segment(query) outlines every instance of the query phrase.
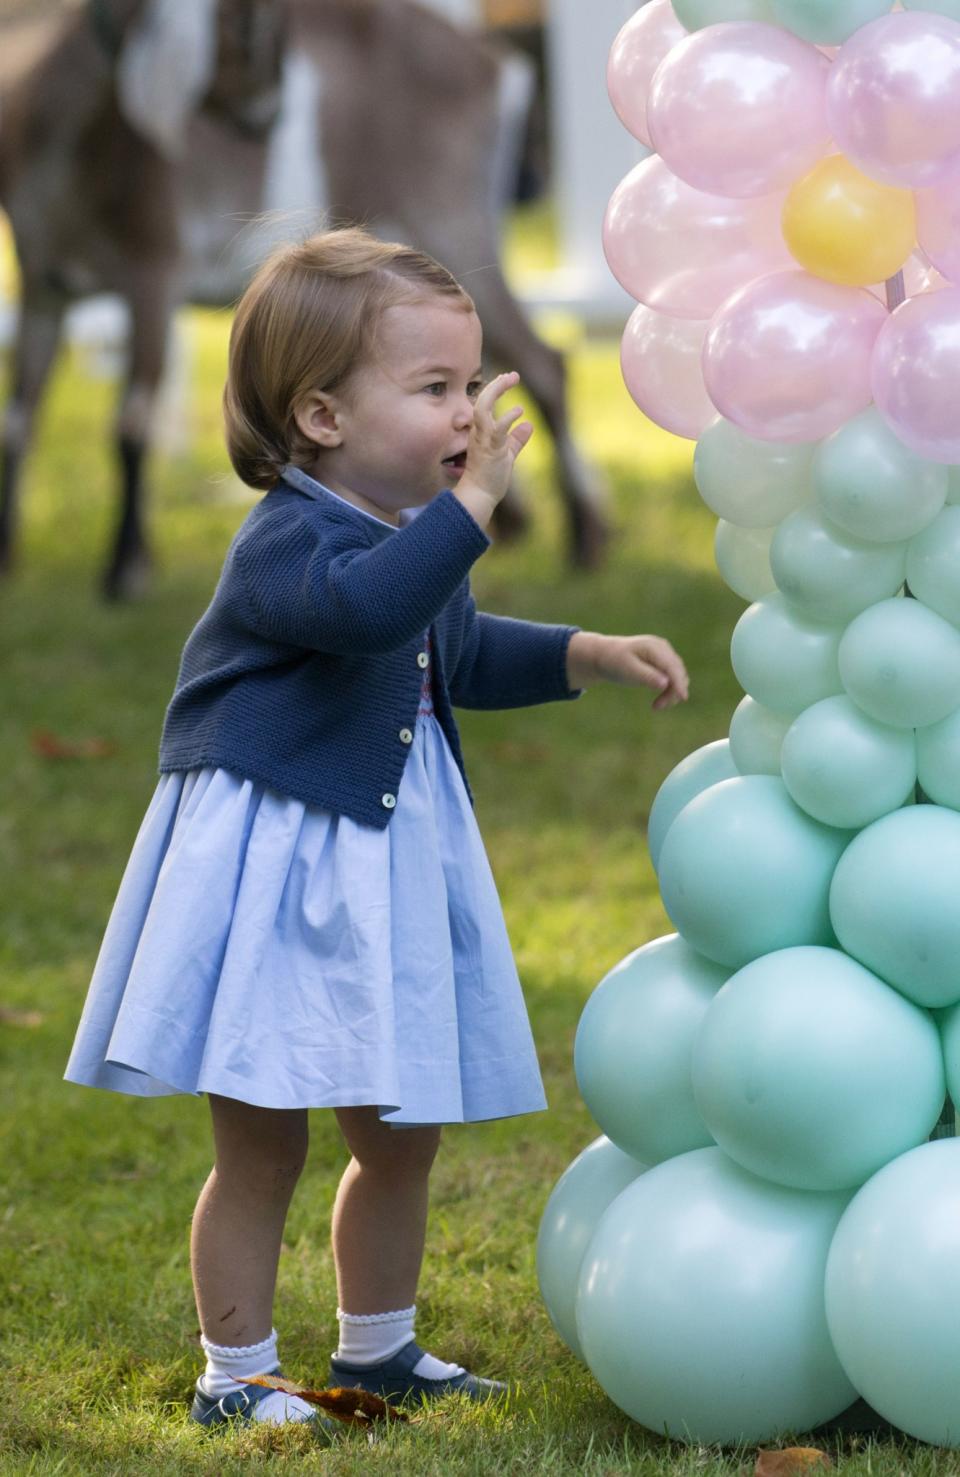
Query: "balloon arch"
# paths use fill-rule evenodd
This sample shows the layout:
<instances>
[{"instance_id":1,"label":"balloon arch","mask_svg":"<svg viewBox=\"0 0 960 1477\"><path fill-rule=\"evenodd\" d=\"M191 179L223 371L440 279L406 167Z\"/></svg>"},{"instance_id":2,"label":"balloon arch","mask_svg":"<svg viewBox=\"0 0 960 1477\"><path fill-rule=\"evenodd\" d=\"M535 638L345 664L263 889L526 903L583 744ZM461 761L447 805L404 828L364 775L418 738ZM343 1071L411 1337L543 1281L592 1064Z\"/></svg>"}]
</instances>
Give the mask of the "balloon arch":
<instances>
[{"instance_id":1,"label":"balloon arch","mask_svg":"<svg viewBox=\"0 0 960 1477\"><path fill-rule=\"evenodd\" d=\"M550 1197L537 1241L540 1285L554 1325L616 1403L646 1427L689 1441L732 1443L812 1429L863 1397L884 1419L927 1442L960 1447L960 1139L936 1135L960 1100L960 0L651 0L628 21L612 45L607 83L618 116L653 152L617 186L603 226L610 270L638 303L622 339L623 376L636 403L657 424L697 442L693 466L700 495L717 516L716 559L722 577L749 605L732 634L732 667L745 693L723 738L691 754L664 781L649 815L649 844L666 911L679 932L636 949L598 984L581 1018L574 1057L579 1088L603 1134L569 1168Z\"/></svg>"}]
</instances>

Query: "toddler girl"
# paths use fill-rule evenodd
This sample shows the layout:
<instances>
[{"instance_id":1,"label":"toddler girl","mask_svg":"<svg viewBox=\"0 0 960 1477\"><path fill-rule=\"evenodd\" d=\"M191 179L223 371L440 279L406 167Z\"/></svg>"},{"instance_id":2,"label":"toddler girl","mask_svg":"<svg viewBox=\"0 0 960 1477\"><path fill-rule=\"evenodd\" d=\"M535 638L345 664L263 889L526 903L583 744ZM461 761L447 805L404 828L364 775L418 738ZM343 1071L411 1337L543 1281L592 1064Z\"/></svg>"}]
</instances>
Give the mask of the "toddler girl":
<instances>
[{"instance_id":1,"label":"toddler girl","mask_svg":"<svg viewBox=\"0 0 960 1477\"><path fill-rule=\"evenodd\" d=\"M662 638L613 637L477 613L467 574L491 543L485 531L532 430L517 407L498 417L494 403L517 375L480 385L481 330L471 299L445 269L423 254L346 229L280 249L261 270L242 299L233 325L225 403L228 450L240 478L267 493L236 533L210 606L187 641L161 741L159 784L133 849L101 950L66 1077L142 1096L206 1092L212 1113L215 1162L192 1219L192 1270L206 1361L191 1411L196 1421L310 1419L312 1406L243 1381L279 1369L271 1306L286 1212L307 1151L307 1109L332 1107L351 1155L332 1212L341 1335L329 1379L397 1398L460 1392L483 1399L505 1388L425 1353L414 1340L415 1294L424 1246L428 1176L443 1125L537 1111L545 1105L532 1039L493 881L476 827L452 707L501 708L570 698L599 679L651 686L660 709L687 697L685 667Z\"/></svg>"}]
</instances>

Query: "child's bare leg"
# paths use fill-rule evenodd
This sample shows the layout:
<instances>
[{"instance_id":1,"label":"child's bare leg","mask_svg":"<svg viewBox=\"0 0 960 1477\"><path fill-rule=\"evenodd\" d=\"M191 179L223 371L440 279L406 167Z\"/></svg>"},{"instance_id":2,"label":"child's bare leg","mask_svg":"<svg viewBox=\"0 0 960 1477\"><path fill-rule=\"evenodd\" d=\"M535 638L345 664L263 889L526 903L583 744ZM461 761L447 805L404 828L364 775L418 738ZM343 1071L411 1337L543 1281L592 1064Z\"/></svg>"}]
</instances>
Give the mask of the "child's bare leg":
<instances>
[{"instance_id":1,"label":"child's bare leg","mask_svg":"<svg viewBox=\"0 0 960 1477\"><path fill-rule=\"evenodd\" d=\"M423 1254L427 1218L429 1173L440 1141L440 1127L393 1129L379 1119L376 1108L337 1109L338 1122L353 1156L341 1180L334 1210L332 1233L339 1299L340 1343L330 1369L335 1383L361 1384L390 1396L436 1397L453 1391L484 1400L504 1390L505 1386L475 1376L422 1350L414 1336L415 1297Z\"/></svg>"},{"instance_id":2,"label":"child's bare leg","mask_svg":"<svg viewBox=\"0 0 960 1477\"><path fill-rule=\"evenodd\" d=\"M210 1095L216 1156L215 1165L199 1198L192 1222L191 1257L195 1294L201 1327L205 1337L218 1345L254 1345L270 1336L278 1259L288 1206L305 1161L308 1142L307 1111L262 1109L234 1100Z\"/></svg>"},{"instance_id":3,"label":"child's bare leg","mask_svg":"<svg viewBox=\"0 0 960 1477\"><path fill-rule=\"evenodd\" d=\"M406 1308L414 1303L424 1248L427 1215L429 1174L440 1140L440 1127L394 1129L380 1120L376 1107L336 1109L338 1121L352 1158L341 1180L333 1212L332 1237L340 1308L356 1316Z\"/></svg>"}]
</instances>

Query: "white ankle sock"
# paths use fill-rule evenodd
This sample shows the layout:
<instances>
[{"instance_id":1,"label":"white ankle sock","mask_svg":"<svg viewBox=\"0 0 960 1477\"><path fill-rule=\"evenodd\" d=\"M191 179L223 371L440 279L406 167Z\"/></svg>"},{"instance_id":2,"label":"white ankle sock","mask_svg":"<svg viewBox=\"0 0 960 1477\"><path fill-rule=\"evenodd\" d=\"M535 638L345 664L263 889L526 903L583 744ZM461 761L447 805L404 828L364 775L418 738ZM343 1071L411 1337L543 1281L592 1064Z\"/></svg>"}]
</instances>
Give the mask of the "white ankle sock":
<instances>
[{"instance_id":1,"label":"white ankle sock","mask_svg":"<svg viewBox=\"0 0 960 1477\"><path fill-rule=\"evenodd\" d=\"M268 1339L252 1346L219 1346L201 1335L201 1344L207 1358L206 1370L201 1378L201 1385L205 1394L216 1401L238 1389L238 1384L252 1376L273 1373L278 1365L276 1330L272 1330ZM277 1424L314 1418L316 1409L299 1398L276 1391L267 1395L250 1410L251 1420Z\"/></svg>"},{"instance_id":2,"label":"white ankle sock","mask_svg":"<svg viewBox=\"0 0 960 1477\"><path fill-rule=\"evenodd\" d=\"M338 1309L337 1313L340 1329L340 1342L335 1357L356 1366L368 1366L384 1362L414 1340L414 1323L416 1310L414 1306L407 1309L375 1314L353 1315ZM464 1372L459 1365L445 1363L425 1353L412 1371L417 1376L430 1379L449 1379Z\"/></svg>"},{"instance_id":3,"label":"white ankle sock","mask_svg":"<svg viewBox=\"0 0 960 1477\"><path fill-rule=\"evenodd\" d=\"M414 1339L415 1307L390 1312L360 1315L353 1315L338 1309L337 1314L340 1329L339 1346L336 1353L337 1358L358 1366L373 1365L391 1357Z\"/></svg>"}]
</instances>

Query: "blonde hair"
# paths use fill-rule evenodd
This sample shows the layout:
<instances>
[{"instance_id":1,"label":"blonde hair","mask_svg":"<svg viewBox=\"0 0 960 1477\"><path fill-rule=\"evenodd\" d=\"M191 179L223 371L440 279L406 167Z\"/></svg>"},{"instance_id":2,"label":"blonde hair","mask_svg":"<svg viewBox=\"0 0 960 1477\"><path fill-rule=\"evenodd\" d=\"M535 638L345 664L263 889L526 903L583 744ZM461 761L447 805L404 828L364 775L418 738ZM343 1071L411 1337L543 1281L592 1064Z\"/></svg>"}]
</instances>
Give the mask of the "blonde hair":
<instances>
[{"instance_id":1,"label":"blonde hair","mask_svg":"<svg viewBox=\"0 0 960 1477\"><path fill-rule=\"evenodd\" d=\"M334 391L373 352L379 319L385 308L439 294L472 311L474 302L450 273L430 256L397 243L382 243L362 229L345 227L278 248L257 272L238 305L230 337L228 376L223 398L227 448L237 475L252 488L269 489L287 464L308 464L318 449L298 429L294 412L309 392Z\"/></svg>"}]
</instances>

